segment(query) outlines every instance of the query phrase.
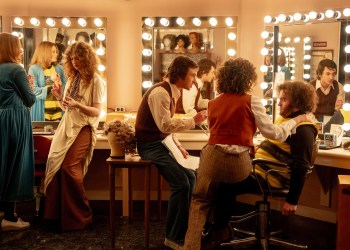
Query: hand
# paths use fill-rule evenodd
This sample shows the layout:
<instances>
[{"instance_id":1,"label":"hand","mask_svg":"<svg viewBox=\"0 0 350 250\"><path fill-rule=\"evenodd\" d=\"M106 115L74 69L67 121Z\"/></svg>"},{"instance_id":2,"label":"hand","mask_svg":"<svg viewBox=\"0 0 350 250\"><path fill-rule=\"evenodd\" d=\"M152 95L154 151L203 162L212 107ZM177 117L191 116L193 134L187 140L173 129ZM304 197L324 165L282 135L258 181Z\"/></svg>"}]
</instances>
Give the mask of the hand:
<instances>
[{"instance_id":1,"label":"hand","mask_svg":"<svg viewBox=\"0 0 350 250\"><path fill-rule=\"evenodd\" d=\"M343 100L341 99L337 99L335 105L336 109L338 110L342 108L343 104Z\"/></svg>"},{"instance_id":2,"label":"hand","mask_svg":"<svg viewBox=\"0 0 350 250\"><path fill-rule=\"evenodd\" d=\"M308 119L307 115L303 114L301 115L296 116L298 117L293 118L296 122L298 124L302 122L304 122L308 121Z\"/></svg>"},{"instance_id":3,"label":"hand","mask_svg":"<svg viewBox=\"0 0 350 250\"><path fill-rule=\"evenodd\" d=\"M54 95L57 100L61 100L62 98L62 88L61 84L55 82L52 87L51 93Z\"/></svg>"},{"instance_id":4,"label":"hand","mask_svg":"<svg viewBox=\"0 0 350 250\"><path fill-rule=\"evenodd\" d=\"M75 100L72 98L68 96L66 96L63 101L62 104L65 108L69 108L78 107L79 103Z\"/></svg>"},{"instance_id":5,"label":"hand","mask_svg":"<svg viewBox=\"0 0 350 250\"><path fill-rule=\"evenodd\" d=\"M207 111L205 110L201 110L203 111L198 112L193 118L195 122L195 124L199 124L206 120L207 118Z\"/></svg>"},{"instance_id":6,"label":"hand","mask_svg":"<svg viewBox=\"0 0 350 250\"><path fill-rule=\"evenodd\" d=\"M284 202L282 209L282 215L288 216L290 215L294 215L297 209L297 205L293 205L288 203L289 202Z\"/></svg>"},{"instance_id":7,"label":"hand","mask_svg":"<svg viewBox=\"0 0 350 250\"><path fill-rule=\"evenodd\" d=\"M48 86L47 89L47 94L51 93L53 88L53 86Z\"/></svg>"},{"instance_id":8,"label":"hand","mask_svg":"<svg viewBox=\"0 0 350 250\"><path fill-rule=\"evenodd\" d=\"M32 91L34 90L34 76L30 75L28 75L28 77L29 85Z\"/></svg>"},{"instance_id":9,"label":"hand","mask_svg":"<svg viewBox=\"0 0 350 250\"><path fill-rule=\"evenodd\" d=\"M186 150L187 149L184 149L181 145L179 146L178 147L178 148L184 157L184 158L188 158L189 154Z\"/></svg>"}]
</instances>

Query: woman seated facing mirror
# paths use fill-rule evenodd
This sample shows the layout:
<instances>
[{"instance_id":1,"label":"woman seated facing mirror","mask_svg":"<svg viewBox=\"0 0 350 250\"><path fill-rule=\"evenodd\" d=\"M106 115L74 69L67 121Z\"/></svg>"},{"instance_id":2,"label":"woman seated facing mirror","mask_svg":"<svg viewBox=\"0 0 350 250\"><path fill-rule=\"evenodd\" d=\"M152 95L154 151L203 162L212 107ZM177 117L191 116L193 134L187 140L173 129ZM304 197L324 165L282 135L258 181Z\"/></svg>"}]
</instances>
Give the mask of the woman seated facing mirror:
<instances>
[{"instance_id":1,"label":"woman seated facing mirror","mask_svg":"<svg viewBox=\"0 0 350 250\"><path fill-rule=\"evenodd\" d=\"M34 77L34 93L36 96L36 101L32 108L31 113L32 121L56 121L61 119L62 115L62 111L56 98L52 95L51 91L56 78L60 79L62 83L62 87L64 88L66 81L63 68L60 64L57 63L58 54L58 50L55 44L51 42L47 41L42 41L36 49L33 56L29 70L28 74Z\"/></svg>"}]
</instances>

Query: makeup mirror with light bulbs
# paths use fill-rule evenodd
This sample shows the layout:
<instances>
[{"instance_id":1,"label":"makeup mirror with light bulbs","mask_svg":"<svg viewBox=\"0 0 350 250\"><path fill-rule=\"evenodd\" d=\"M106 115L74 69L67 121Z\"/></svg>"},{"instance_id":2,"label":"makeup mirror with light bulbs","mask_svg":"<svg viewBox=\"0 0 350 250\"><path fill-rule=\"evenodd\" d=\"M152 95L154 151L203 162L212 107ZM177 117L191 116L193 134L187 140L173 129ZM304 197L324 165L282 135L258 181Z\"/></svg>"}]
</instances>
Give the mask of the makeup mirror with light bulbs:
<instances>
[{"instance_id":1,"label":"makeup mirror with light bulbs","mask_svg":"<svg viewBox=\"0 0 350 250\"><path fill-rule=\"evenodd\" d=\"M144 17L142 20L142 42L143 46L142 51L142 95L146 92L149 87L160 81L166 72L168 67L173 59L179 55L185 55L190 57L196 61L205 58L212 60L218 67L228 58L237 56L237 17L207 17ZM189 36L196 33L199 38L199 47L195 49L190 44L185 51L180 51L178 45L174 41L182 35ZM214 90L213 84L209 84L204 87L205 91L202 93L204 98L212 98ZM167 41L168 37L171 41L169 47Z\"/></svg>"},{"instance_id":2,"label":"makeup mirror with light bulbs","mask_svg":"<svg viewBox=\"0 0 350 250\"><path fill-rule=\"evenodd\" d=\"M31 59L38 44L44 41L50 41L55 43L61 54L67 46L77 41L82 40L87 42L94 48L100 59L101 63L99 66L99 70L100 74L107 84L106 59L106 35L107 19L104 17L41 17L17 16L12 18L11 27L12 25L12 33L20 38L24 52L23 57L23 66L27 72L29 68ZM102 121L106 114L107 108L106 96L100 117Z\"/></svg>"},{"instance_id":3,"label":"makeup mirror with light bulbs","mask_svg":"<svg viewBox=\"0 0 350 250\"><path fill-rule=\"evenodd\" d=\"M262 34L262 37L265 41L265 48L261 49L262 56L269 51L265 49L271 46L272 41L272 47L280 46L286 49L294 47L295 51L294 57L295 63L290 63L290 69L294 74L293 78L297 80L303 80L308 82L316 78L315 72L318 62L321 58L317 58L315 51L320 51L325 58L329 58L336 62L338 69L337 80L344 85L344 91L350 91L350 45L347 52L345 47L350 44L350 8L345 8L341 10L327 10L323 12L312 11L304 13L297 13L289 15L281 14L277 16L266 16L264 20L265 24L265 30ZM294 38L298 37L303 43L302 48L297 49L296 44L290 47L286 46L285 40L287 37ZM263 102L268 103L274 102L271 96L264 98ZM346 105L342 107L347 107L350 100L349 93L346 93ZM264 81L260 86L265 89L270 85ZM279 34L278 39L273 36L276 29ZM266 67L261 66L261 71L266 74ZM302 38L310 39L307 44ZM278 68L274 68L272 72L278 72Z\"/></svg>"}]
</instances>

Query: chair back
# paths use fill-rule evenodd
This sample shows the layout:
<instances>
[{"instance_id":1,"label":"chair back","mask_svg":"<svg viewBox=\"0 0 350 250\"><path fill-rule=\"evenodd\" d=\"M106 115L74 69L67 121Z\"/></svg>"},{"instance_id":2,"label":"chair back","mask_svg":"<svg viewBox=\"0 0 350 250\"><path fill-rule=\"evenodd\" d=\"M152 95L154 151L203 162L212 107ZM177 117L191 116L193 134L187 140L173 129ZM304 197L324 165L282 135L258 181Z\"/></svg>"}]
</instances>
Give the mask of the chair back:
<instances>
[{"instance_id":1,"label":"chair back","mask_svg":"<svg viewBox=\"0 0 350 250\"><path fill-rule=\"evenodd\" d=\"M40 164L46 164L51 144L51 140L45 137L45 136L36 135L32 138L34 138L34 153L35 165Z\"/></svg>"}]
</instances>

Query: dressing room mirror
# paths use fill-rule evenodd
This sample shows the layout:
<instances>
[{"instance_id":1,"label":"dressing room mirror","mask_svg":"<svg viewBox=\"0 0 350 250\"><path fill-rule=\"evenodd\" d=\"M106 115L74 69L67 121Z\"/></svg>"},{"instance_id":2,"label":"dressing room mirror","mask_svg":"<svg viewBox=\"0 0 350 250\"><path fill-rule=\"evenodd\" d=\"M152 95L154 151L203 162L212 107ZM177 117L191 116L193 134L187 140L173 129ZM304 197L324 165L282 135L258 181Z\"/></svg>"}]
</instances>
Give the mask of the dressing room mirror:
<instances>
[{"instance_id":1,"label":"dressing room mirror","mask_svg":"<svg viewBox=\"0 0 350 250\"><path fill-rule=\"evenodd\" d=\"M282 47L286 51L293 49L294 60L288 64L289 70L293 73L292 79L301 80L308 82L316 79L316 68L320 60L327 58L331 59L337 64L338 68L337 80L344 85L344 90L348 92L349 86L350 58L350 49L345 49L349 43L349 39L350 28L349 24L350 18L350 8L346 8L342 10L326 10L323 12L310 11L305 13L285 14L280 14L277 16L266 16L264 20L265 22L265 30L262 34L262 37L265 41L265 48L261 50L263 55ZM263 83L260 85L264 89L271 87L279 81L276 76L271 84ZM270 96L265 96L265 103L274 103ZM266 75L266 67L261 66L262 72ZM274 67L273 72L278 72L278 68ZM297 37L300 44L293 41ZM276 35L276 29L279 34L277 39ZM349 98L346 98L346 102L349 103ZM289 43L286 43L286 39L289 39ZM307 44L304 39L307 39Z\"/></svg>"},{"instance_id":2,"label":"dressing room mirror","mask_svg":"<svg viewBox=\"0 0 350 250\"><path fill-rule=\"evenodd\" d=\"M99 70L100 74L107 84L106 73L106 34L107 20L103 17L43 17L17 16L12 18L12 33L16 35L20 38L24 52L23 57L23 65L26 71L29 69L31 60L35 50L40 43L44 41L49 41L55 43L59 51L58 62L61 63L60 61L66 47L77 41L84 41L89 43L94 48L100 59L101 63L99 66ZM106 113L106 98L105 98L103 111L100 116L102 120Z\"/></svg>"},{"instance_id":3,"label":"dressing room mirror","mask_svg":"<svg viewBox=\"0 0 350 250\"><path fill-rule=\"evenodd\" d=\"M174 58L180 55L185 55L190 57L197 62L201 59L206 58L212 60L218 68L227 58L236 57L238 53L237 48L237 17L144 17L142 20L142 42L143 46L142 53L142 93L145 93L149 87L161 80L167 71L168 67ZM204 98L212 98L214 95L214 83L205 83L202 94ZM185 45L184 47L177 41L182 40Z\"/></svg>"}]
</instances>

